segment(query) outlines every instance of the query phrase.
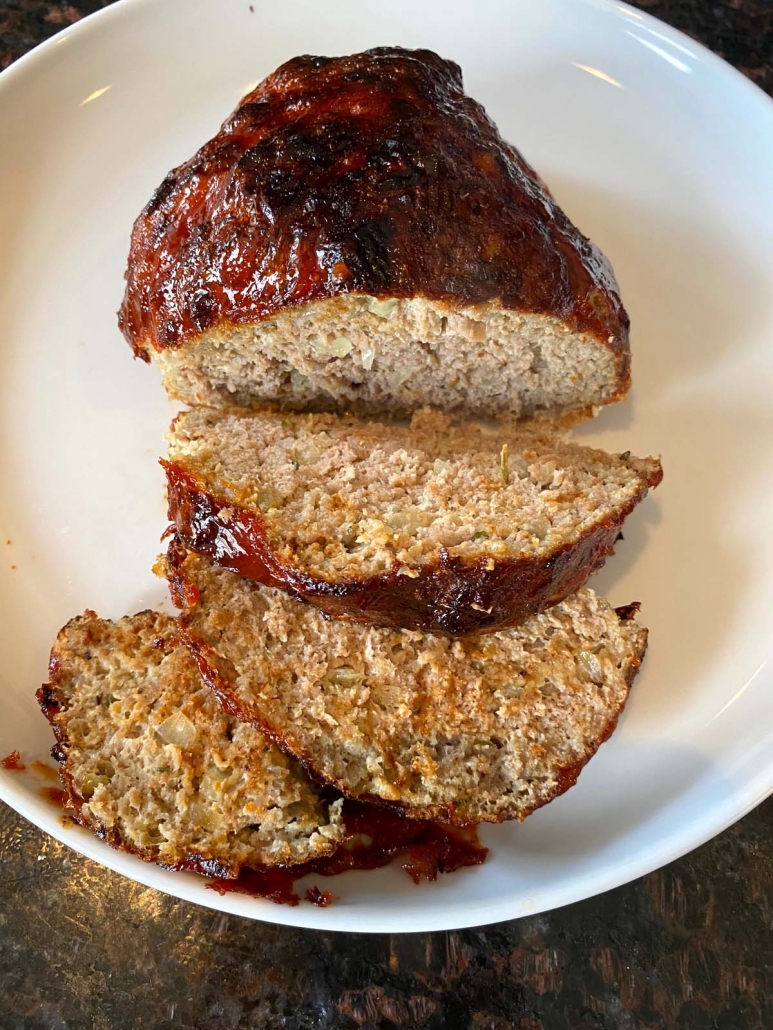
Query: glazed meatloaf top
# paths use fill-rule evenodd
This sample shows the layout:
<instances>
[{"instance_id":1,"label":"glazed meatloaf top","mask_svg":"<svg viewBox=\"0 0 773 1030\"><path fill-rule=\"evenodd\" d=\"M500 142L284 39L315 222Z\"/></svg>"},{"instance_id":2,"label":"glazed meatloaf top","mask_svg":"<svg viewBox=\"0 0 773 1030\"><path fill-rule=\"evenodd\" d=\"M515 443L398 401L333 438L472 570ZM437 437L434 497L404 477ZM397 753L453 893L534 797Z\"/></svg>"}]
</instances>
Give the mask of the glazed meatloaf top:
<instances>
[{"instance_id":1,"label":"glazed meatloaf top","mask_svg":"<svg viewBox=\"0 0 773 1030\"><path fill-rule=\"evenodd\" d=\"M143 357L179 346L216 327L256 324L296 305L351 294L396 298L422 297L458 308L495 302L503 308L554 317L576 332L588 334L615 357L616 397L624 396L629 382L628 322L610 266L599 250L570 223L532 168L500 135L482 106L464 94L460 67L430 51L380 48L345 57L301 56L286 63L248 94L215 136L191 159L169 173L138 219L133 231L120 324L136 353Z\"/></svg>"}]
</instances>

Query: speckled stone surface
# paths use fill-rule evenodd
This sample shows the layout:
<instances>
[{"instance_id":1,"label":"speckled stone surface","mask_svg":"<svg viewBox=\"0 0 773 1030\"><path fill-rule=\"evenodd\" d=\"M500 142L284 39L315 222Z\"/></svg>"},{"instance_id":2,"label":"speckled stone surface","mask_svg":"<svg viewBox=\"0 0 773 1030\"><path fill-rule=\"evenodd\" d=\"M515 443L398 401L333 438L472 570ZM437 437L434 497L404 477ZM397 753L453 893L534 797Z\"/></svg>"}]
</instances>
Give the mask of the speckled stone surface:
<instances>
[{"instance_id":1,"label":"speckled stone surface","mask_svg":"<svg viewBox=\"0 0 773 1030\"><path fill-rule=\"evenodd\" d=\"M359 936L295 930L255 923L189 905L125 880L70 851L0 804L0 1030L347 1030L442 1030L771 1030L773 1026L773 798L710 843L664 869L600 897L549 913L478 930L406 936ZM701 40L773 94L773 0L644 0L638 5ZM0 67L5 67L38 42L105 4L98 2L53 3L40 0L0 0Z\"/></svg>"}]
</instances>

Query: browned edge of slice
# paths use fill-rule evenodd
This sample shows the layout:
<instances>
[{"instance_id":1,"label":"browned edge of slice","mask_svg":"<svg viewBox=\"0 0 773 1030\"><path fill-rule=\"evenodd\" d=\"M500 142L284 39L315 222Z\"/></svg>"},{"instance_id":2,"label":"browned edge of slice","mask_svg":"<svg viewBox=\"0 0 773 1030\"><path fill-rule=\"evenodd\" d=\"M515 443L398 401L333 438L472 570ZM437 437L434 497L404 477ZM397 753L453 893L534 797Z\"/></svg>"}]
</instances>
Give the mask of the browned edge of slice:
<instances>
[{"instance_id":1,"label":"browned edge of slice","mask_svg":"<svg viewBox=\"0 0 773 1030\"><path fill-rule=\"evenodd\" d=\"M161 459L168 481L168 515L184 545L230 571L280 589L319 608L328 615L363 624L419 630L455 637L513 627L578 591L613 551L620 529L627 516L663 478L660 466L615 517L593 527L576 541L543 556L508 559L482 557L470 562L441 551L440 558L409 571L397 561L387 572L333 583L277 558L265 521L256 513L208 493L189 472L177 464ZM218 516L224 509L228 511L227 521Z\"/></svg>"},{"instance_id":2,"label":"browned edge of slice","mask_svg":"<svg viewBox=\"0 0 773 1030\"><path fill-rule=\"evenodd\" d=\"M648 630L642 626L644 637L641 649L631 662L626 671L627 694L625 699L614 715L610 718L604 733L597 742L593 750L576 763L564 767L558 774L558 783L554 792L539 802L531 812L543 807L575 785L584 767L603 744L610 739L616 728L627 703L631 688L644 658L648 644ZM625 622L634 618L641 606L641 602L632 602L614 609L621 622Z\"/></svg>"},{"instance_id":3,"label":"browned edge of slice","mask_svg":"<svg viewBox=\"0 0 773 1030\"><path fill-rule=\"evenodd\" d=\"M245 705L238 697L226 663L213 648L190 629L187 611L198 603L200 593L196 585L186 578L183 569L186 551L178 539L172 537L166 557L159 562L158 570L165 569L173 603L182 610L179 621L182 636L196 661L202 676L227 712L240 720L251 724L299 762L309 777L319 783L333 787L346 797L386 807L409 818L444 822L459 826L477 825L481 822L504 822L509 817L465 819L456 813L454 805L409 806L370 794L355 794L343 783L322 775L290 729L281 727L265 719L256 706ZM631 660L626 671L627 694L617 710L611 714L605 730L580 759L556 771L556 789L532 808L518 815L519 822L565 792L576 783L584 767L613 733L627 702L631 687L643 660L647 646L647 629L643 628L643 643L640 651ZM639 602L614 609L621 621L629 621L638 612Z\"/></svg>"}]
</instances>

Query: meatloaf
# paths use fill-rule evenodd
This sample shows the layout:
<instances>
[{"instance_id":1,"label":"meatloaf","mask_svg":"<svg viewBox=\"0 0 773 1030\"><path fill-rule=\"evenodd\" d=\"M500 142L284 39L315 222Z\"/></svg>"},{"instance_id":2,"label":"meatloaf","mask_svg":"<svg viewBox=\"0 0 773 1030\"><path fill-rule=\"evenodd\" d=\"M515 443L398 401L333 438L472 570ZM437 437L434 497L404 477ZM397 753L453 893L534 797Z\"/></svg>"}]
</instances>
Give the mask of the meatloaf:
<instances>
[{"instance_id":1,"label":"meatloaf","mask_svg":"<svg viewBox=\"0 0 773 1030\"><path fill-rule=\"evenodd\" d=\"M662 475L658 459L609 454L565 441L536 427L461 423L443 414L421 410L407 426L328 414L304 415L198 407L180 414L171 425L167 466L169 515L184 544L231 570L284 589L333 615L371 624L419 629L456 636L515 625L578 590L612 551L624 519Z\"/></svg>"},{"instance_id":2,"label":"meatloaf","mask_svg":"<svg viewBox=\"0 0 773 1030\"><path fill-rule=\"evenodd\" d=\"M325 798L321 789L310 781L297 763L285 755L254 727L225 713L201 678L194 660L178 638L174 618L147 610L111 623L88 611L62 628L52 649L49 682L37 693L42 709L53 726L58 743L55 750L70 809L76 820L116 847L172 867L231 879L245 868L296 864L332 854L344 837L341 799Z\"/></svg>"},{"instance_id":3,"label":"meatloaf","mask_svg":"<svg viewBox=\"0 0 773 1030\"><path fill-rule=\"evenodd\" d=\"M319 612L279 591L224 570L172 541L159 570L168 576L175 602L182 607L181 628L203 674L227 711L253 724L302 762L314 777L357 799L396 805L406 817L442 820L459 825L523 818L572 786L586 763L615 728L646 647L647 632L632 619L635 606L615 611L607 601L586 589L512 630L457 640L415 631L368 627L323 618Z\"/></svg>"},{"instance_id":4,"label":"meatloaf","mask_svg":"<svg viewBox=\"0 0 773 1030\"><path fill-rule=\"evenodd\" d=\"M508 412L519 416L542 410L583 415L592 407L624 398L630 382L628 321L611 267L599 250L567 219L540 178L516 149L504 141L480 104L464 94L460 67L430 51L380 48L344 57L302 56L285 63L245 97L214 137L166 177L136 221L132 234L120 324L136 355L159 363L168 392L187 403L251 405L271 401L292 408L408 413L424 405L475 415Z\"/></svg>"}]
</instances>

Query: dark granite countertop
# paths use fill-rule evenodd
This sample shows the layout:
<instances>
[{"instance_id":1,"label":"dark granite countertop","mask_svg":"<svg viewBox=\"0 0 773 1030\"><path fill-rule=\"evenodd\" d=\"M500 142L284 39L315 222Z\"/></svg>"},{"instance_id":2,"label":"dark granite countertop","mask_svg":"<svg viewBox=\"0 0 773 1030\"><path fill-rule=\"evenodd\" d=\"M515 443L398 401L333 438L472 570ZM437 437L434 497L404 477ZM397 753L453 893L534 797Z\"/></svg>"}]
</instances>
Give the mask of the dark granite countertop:
<instances>
[{"instance_id":1,"label":"dark granite countertop","mask_svg":"<svg viewBox=\"0 0 773 1030\"><path fill-rule=\"evenodd\" d=\"M596 1030L765 1030L773 1027L773 797L719 837L666 868L606 894L557 911L481 929L406 936L360 936L298 930L251 922L190 905L130 882L70 851L0 804L0 1030L132 1030L272 1028L291 1030L426 1028L486 1030ZM641 7L704 42L773 94L773 0L640 0ZM0 0L0 69L58 30L105 5L98 0Z\"/></svg>"}]
</instances>

